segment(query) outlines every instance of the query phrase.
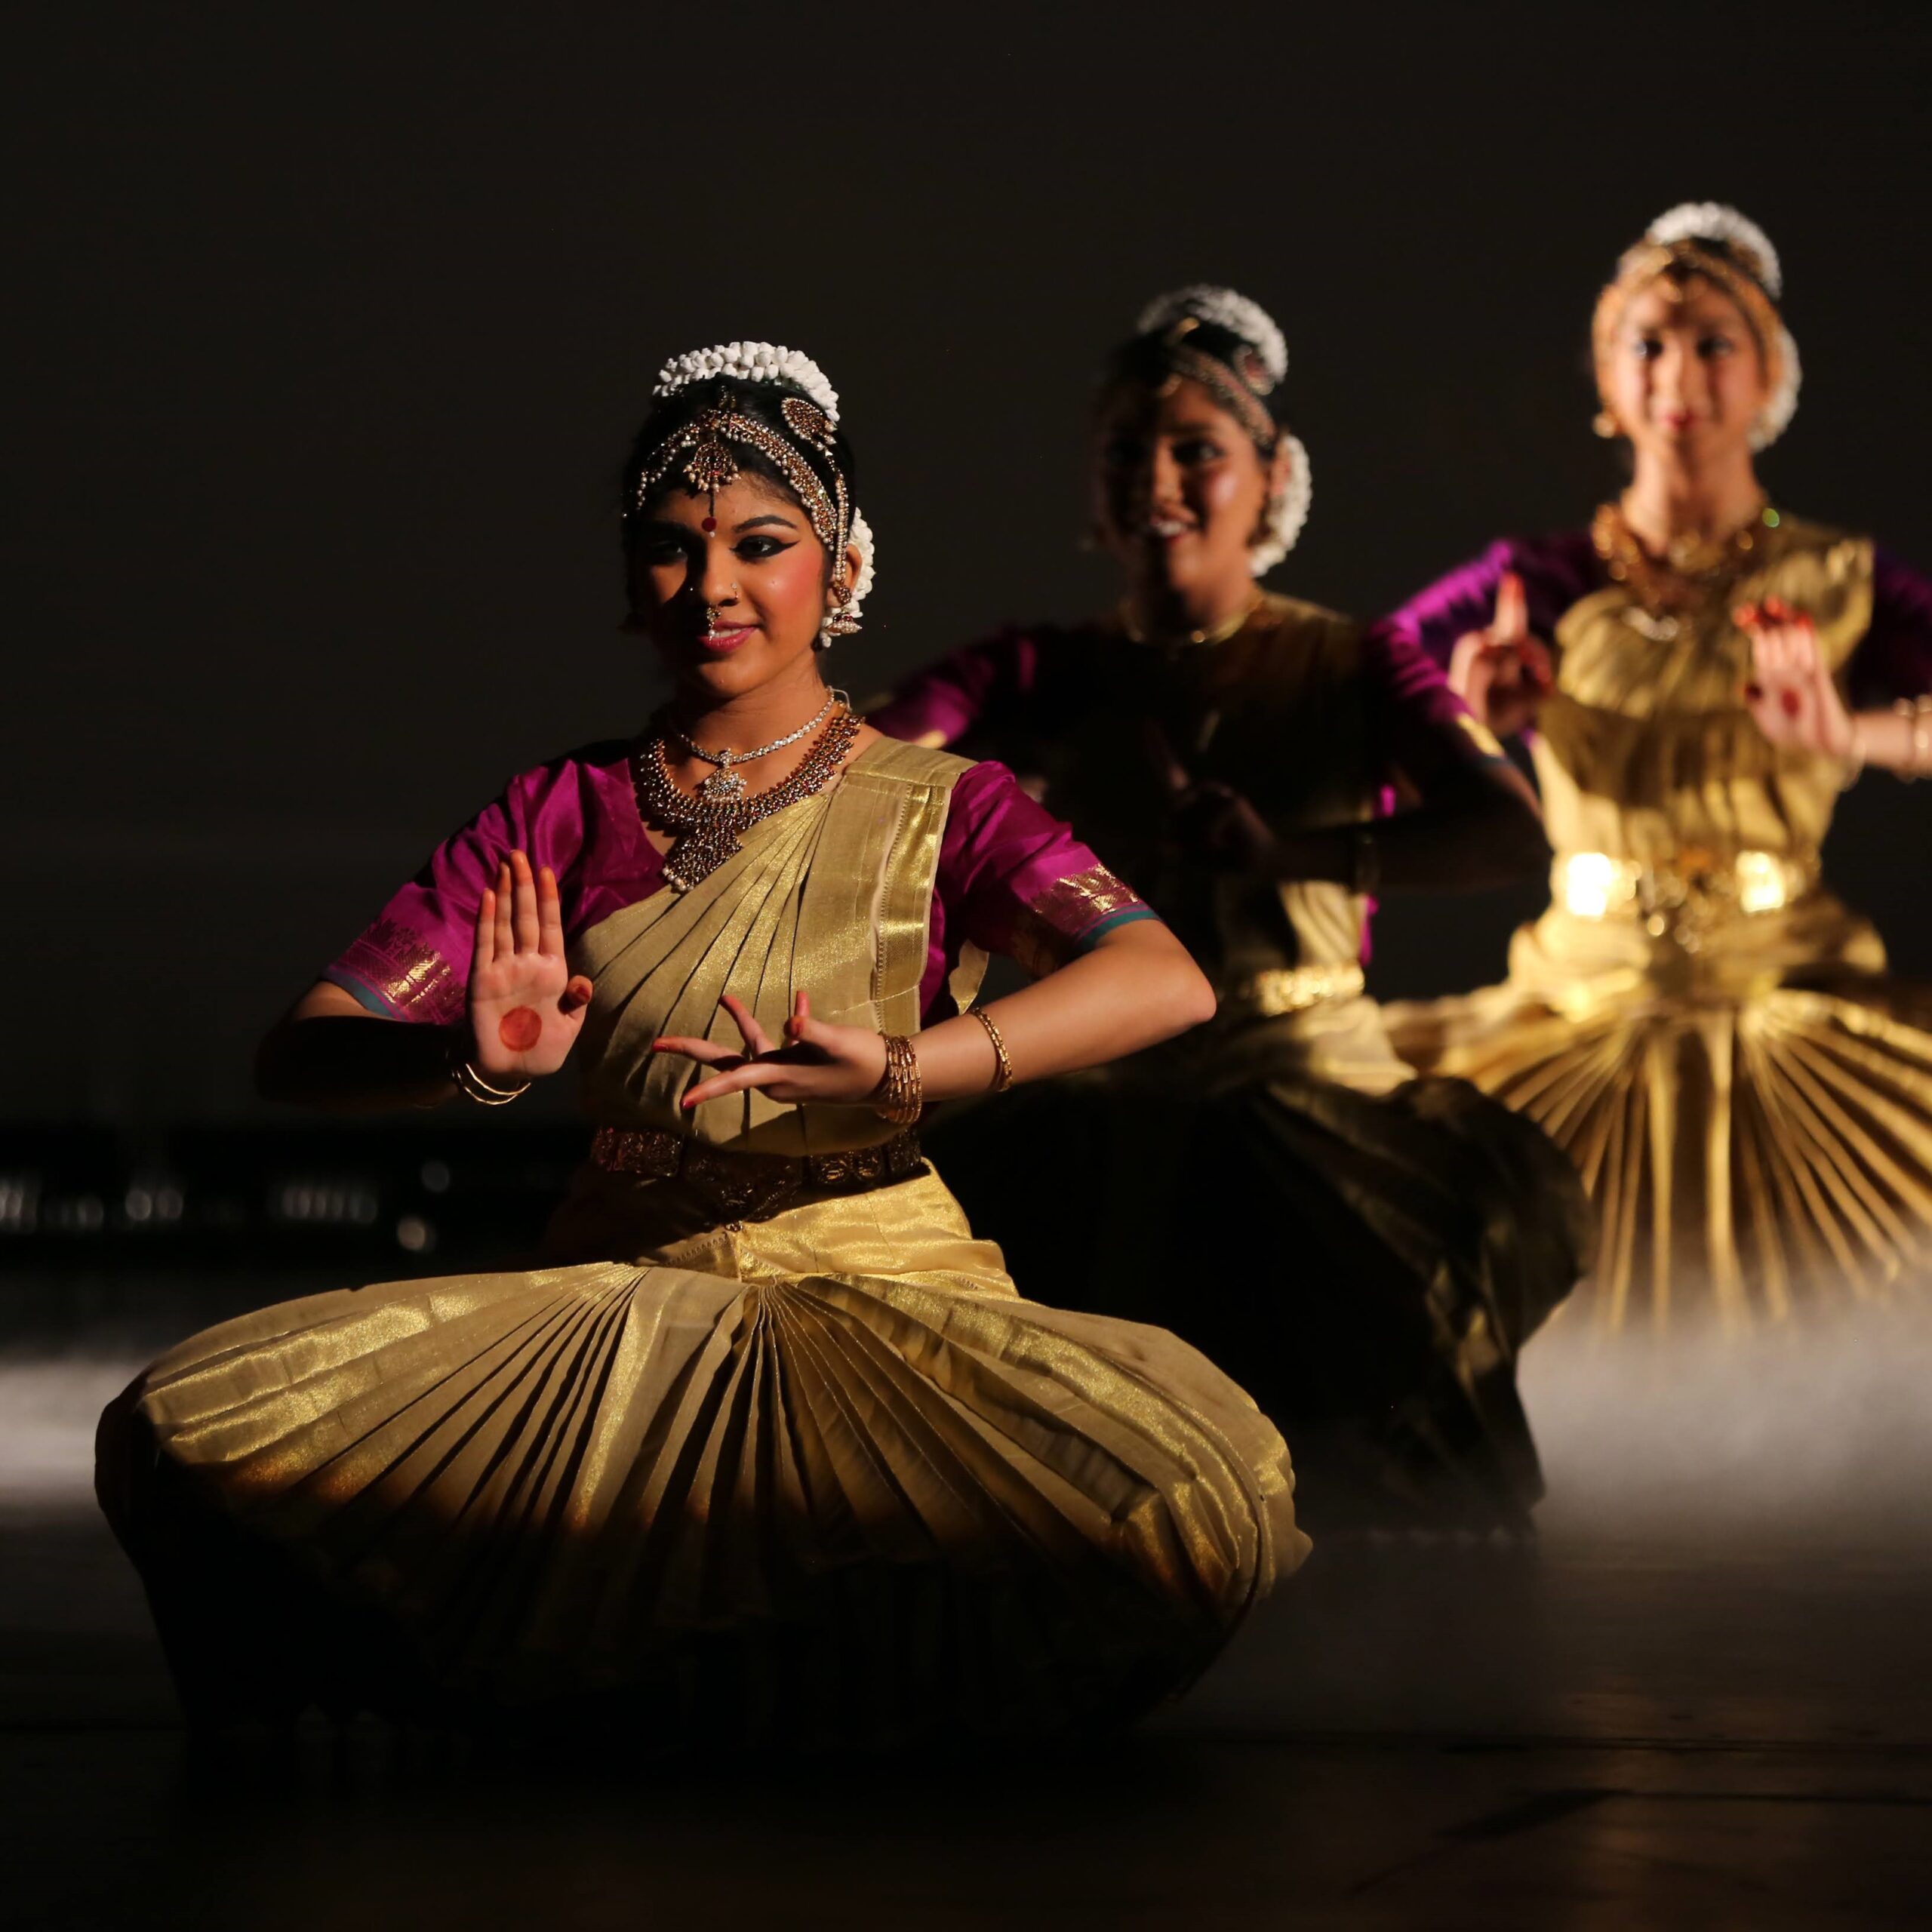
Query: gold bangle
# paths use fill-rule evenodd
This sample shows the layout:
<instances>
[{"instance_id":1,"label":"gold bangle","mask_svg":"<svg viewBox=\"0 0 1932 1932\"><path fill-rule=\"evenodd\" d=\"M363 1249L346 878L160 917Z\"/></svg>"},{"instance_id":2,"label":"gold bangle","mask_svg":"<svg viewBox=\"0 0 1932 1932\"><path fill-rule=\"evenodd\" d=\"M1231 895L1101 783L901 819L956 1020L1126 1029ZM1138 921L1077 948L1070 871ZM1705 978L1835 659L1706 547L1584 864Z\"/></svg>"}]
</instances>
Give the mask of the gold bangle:
<instances>
[{"instance_id":1,"label":"gold bangle","mask_svg":"<svg viewBox=\"0 0 1932 1932\"><path fill-rule=\"evenodd\" d=\"M1002 1036L995 1023L984 1008L970 1008L970 1017L978 1021L985 1031L995 1056L996 1067L990 1091L996 1094L1006 1091L1014 1084L1014 1075L1011 1060Z\"/></svg>"},{"instance_id":2,"label":"gold bangle","mask_svg":"<svg viewBox=\"0 0 1932 1932\"><path fill-rule=\"evenodd\" d=\"M1841 791L1849 790L1863 774L1868 760L1869 750L1861 729L1854 719L1851 725L1850 743L1839 786Z\"/></svg>"},{"instance_id":3,"label":"gold bangle","mask_svg":"<svg viewBox=\"0 0 1932 1932\"><path fill-rule=\"evenodd\" d=\"M448 1063L449 1074L459 1093L477 1104L491 1106L506 1106L526 1092L531 1083L527 1080L512 1088L497 1087L478 1072L457 1040L453 1040L448 1051Z\"/></svg>"},{"instance_id":4,"label":"gold bangle","mask_svg":"<svg viewBox=\"0 0 1932 1932\"><path fill-rule=\"evenodd\" d=\"M1910 734L1909 763L1900 775L1908 782L1915 782L1927 769L1929 750L1932 750L1932 696L1921 696L1915 699L1902 697L1894 701L1891 708L1908 725Z\"/></svg>"},{"instance_id":5,"label":"gold bangle","mask_svg":"<svg viewBox=\"0 0 1932 1932\"><path fill-rule=\"evenodd\" d=\"M915 1124L922 1112L922 1077L919 1064L909 1036L884 1035L885 1066L871 1101L875 1111L891 1124L903 1127Z\"/></svg>"}]
</instances>

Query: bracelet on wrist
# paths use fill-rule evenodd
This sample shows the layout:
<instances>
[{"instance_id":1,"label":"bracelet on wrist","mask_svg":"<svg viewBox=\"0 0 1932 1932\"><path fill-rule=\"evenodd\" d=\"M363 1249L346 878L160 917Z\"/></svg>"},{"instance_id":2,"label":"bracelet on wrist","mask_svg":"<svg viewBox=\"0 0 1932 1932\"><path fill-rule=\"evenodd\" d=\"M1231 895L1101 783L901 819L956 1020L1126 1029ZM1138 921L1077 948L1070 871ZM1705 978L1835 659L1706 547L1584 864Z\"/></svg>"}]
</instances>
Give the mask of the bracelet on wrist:
<instances>
[{"instance_id":1,"label":"bracelet on wrist","mask_svg":"<svg viewBox=\"0 0 1932 1932\"><path fill-rule=\"evenodd\" d=\"M1932 695L1921 695L1915 699L1903 697L1894 701L1891 709L1906 723L1910 734L1909 763L1899 774L1908 782L1916 781L1932 764Z\"/></svg>"},{"instance_id":2,"label":"bracelet on wrist","mask_svg":"<svg viewBox=\"0 0 1932 1932\"><path fill-rule=\"evenodd\" d=\"M871 1100L875 1111L891 1124L905 1128L917 1124L922 1110L922 1078L918 1062L909 1036L884 1035L885 1066Z\"/></svg>"},{"instance_id":3,"label":"bracelet on wrist","mask_svg":"<svg viewBox=\"0 0 1932 1932\"><path fill-rule=\"evenodd\" d=\"M990 1091L995 1094L1006 1092L1014 1084L1014 1073L1010 1055L998 1027L985 1008L976 1007L970 1009L970 1016L979 1023L986 1032L995 1055L995 1070Z\"/></svg>"},{"instance_id":4,"label":"bracelet on wrist","mask_svg":"<svg viewBox=\"0 0 1932 1932\"><path fill-rule=\"evenodd\" d=\"M477 1104L491 1106L506 1106L527 1091L531 1082L526 1080L509 1088L497 1086L477 1070L465 1049L463 1035L453 1035L448 1053L448 1071L459 1093Z\"/></svg>"}]
</instances>

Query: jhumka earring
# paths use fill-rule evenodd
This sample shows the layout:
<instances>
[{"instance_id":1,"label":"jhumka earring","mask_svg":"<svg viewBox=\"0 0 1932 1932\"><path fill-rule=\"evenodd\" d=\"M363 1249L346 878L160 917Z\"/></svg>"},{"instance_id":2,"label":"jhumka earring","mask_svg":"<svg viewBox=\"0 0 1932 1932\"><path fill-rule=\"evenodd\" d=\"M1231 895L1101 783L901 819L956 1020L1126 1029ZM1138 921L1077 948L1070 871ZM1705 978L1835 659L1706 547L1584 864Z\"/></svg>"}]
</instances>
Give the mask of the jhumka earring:
<instances>
[{"instance_id":1,"label":"jhumka earring","mask_svg":"<svg viewBox=\"0 0 1932 1932\"><path fill-rule=\"evenodd\" d=\"M1621 432L1617 419L1608 409L1601 409L1592 419L1592 426L1595 435L1607 440L1614 438Z\"/></svg>"},{"instance_id":2,"label":"jhumka earring","mask_svg":"<svg viewBox=\"0 0 1932 1932\"><path fill-rule=\"evenodd\" d=\"M831 587L836 609L829 614L814 642L814 648L821 651L829 650L835 639L855 634L862 628L860 620L847 613L845 608L853 596L851 586L842 568L833 578Z\"/></svg>"}]
</instances>

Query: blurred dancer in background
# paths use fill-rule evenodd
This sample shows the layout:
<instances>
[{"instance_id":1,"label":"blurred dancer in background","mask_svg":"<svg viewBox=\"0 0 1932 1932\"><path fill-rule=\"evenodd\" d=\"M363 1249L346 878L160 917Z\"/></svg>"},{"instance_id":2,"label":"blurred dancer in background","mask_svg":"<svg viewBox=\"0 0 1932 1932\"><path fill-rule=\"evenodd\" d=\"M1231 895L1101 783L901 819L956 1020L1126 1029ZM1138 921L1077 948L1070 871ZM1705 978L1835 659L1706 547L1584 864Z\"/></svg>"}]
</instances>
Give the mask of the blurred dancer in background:
<instances>
[{"instance_id":1,"label":"blurred dancer in background","mask_svg":"<svg viewBox=\"0 0 1932 1932\"><path fill-rule=\"evenodd\" d=\"M1074 1149L1097 1186L1077 1223L1057 1207L1051 1180L1003 1157L1013 1123L983 1113L949 1129L949 1172L1017 1260L1087 1273L1093 1300L1171 1324L1241 1377L1295 1442L1302 1512L1314 1524L1521 1528L1540 1490L1537 1458L1515 1387L1516 1352L1576 1279L1587 1217L1574 1173L1540 1131L1460 1081L1420 1078L1392 1049L1363 979L1367 915L1374 891L1480 884L1538 871L1548 857L1530 790L1419 650L1364 636L1343 617L1257 587L1297 538L1311 499L1308 453L1275 413L1287 357L1280 330L1259 306L1227 289L1195 286L1157 300L1108 361L1092 415L1094 532L1121 571L1121 601L1091 622L1014 629L959 651L902 686L875 721L897 737L1002 758L1057 812L1073 813L1110 867L1135 881L1214 979L1220 1010L1213 1026L1101 1077L1057 1082L1028 1097L1043 1142ZM1032 967L1048 971L1062 955L1044 932Z\"/></svg>"},{"instance_id":2,"label":"blurred dancer in background","mask_svg":"<svg viewBox=\"0 0 1932 1932\"><path fill-rule=\"evenodd\" d=\"M1595 1321L1610 1329L1711 1315L1730 1325L1875 1294L1932 1254L1932 998L1888 980L1878 935L1821 884L1818 854L1839 792L1871 765L1913 778L1932 770L1932 586L1862 537L1802 520L1770 503L1753 462L1792 420L1799 389L1798 353L1783 318L1780 265L1763 232L1730 208L1703 202L1671 209L1625 254L1594 315L1598 434L1628 443L1632 481L1584 529L1498 543L1397 611L1375 633L1383 648L1420 648L1448 666L1456 689L1497 734L1527 737L1555 851L1549 910L1516 935L1503 986L1392 1013L1401 1050L1432 1069L1464 1075L1541 1124L1574 1158L1598 1207L1601 1235L1588 1296Z\"/></svg>"}]
</instances>

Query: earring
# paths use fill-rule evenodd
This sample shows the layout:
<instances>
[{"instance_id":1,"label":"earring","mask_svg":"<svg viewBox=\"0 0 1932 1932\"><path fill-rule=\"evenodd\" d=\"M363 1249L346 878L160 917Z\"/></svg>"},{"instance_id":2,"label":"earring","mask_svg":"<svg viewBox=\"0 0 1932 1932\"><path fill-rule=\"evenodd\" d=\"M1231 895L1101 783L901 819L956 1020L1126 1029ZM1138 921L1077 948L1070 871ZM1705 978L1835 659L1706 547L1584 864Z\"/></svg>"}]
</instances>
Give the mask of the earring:
<instances>
[{"instance_id":1,"label":"earring","mask_svg":"<svg viewBox=\"0 0 1932 1932\"><path fill-rule=\"evenodd\" d=\"M1616 438L1620 433L1620 426L1614 416L1607 409L1600 409L1592 420L1592 428L1597 436L1607 440Z\"/></svg>"},{"instance_id":2,"label":"earring","mask_svg":"<svg viewBox=\"0 0 1932 1932\"><path fill-rule=\"evenodd\" d=\"M829 650L835 638L855 635L862 627L860 619L848 613L845 608L851 601L853 591L842 571L833 577L831 586L834 602L838 608L827 614L815 643L815 648Z\"/></svg>"}]
</instances>

